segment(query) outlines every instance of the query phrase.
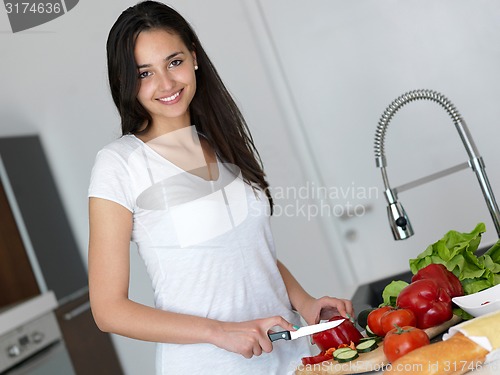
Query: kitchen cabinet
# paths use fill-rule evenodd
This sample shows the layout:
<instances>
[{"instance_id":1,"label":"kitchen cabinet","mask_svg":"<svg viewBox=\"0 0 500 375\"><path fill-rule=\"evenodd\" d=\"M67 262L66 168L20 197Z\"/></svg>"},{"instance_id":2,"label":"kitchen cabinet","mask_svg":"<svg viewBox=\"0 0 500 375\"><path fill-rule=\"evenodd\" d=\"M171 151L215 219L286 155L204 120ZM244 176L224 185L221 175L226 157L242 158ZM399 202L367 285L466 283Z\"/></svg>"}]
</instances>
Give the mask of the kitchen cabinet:
<instances>
[{"instance_id":1,"label":"kitchen cabinet","mask_svg":"<svg viewBox=\"0 0 500 375\"><path fill-rule=\"evenodd\" d=\"M91 313L88 293L85 294L59 307L56 311L56 316L68 351L74 368L77 374L86 375L86 374L99 375L122 375L123 371L111 341L110 335L102 332L98 328L95 323Z\"/></svg>"},{"instance_id":2,"label":"kitchen cabinet","mask_svg":"<svg viewBox=\"0 0 500 375\"><path fill-rule=\"evenodd\" d=\"M52 290L57 298L58 307L55 313L75 370L78 375L119 375L123 373L109 334L100 331L95 324L91 313L88 292L87 272L66 214L40 140L37 135L0 138L0 252L0 308Z\"/></svg>"},{"instance_id":3,"label":"kitchen cabinet","mask_svg":"<svg viewBox=\"0 0 500 375\"><path fill-rule=\"evenodd\" d=\"M0 138L0 154L2 177L4 181L4 186L9 188L11 205L17 211L19 220L18 227L26 234L23 239L35 273L41 291L52 290L56 295L56 299L60 301L87 286L87 273L60 196L41 142L37 135L9 137Z\"/></svg>"},{"instance_id":4,"label":"kitchen cabinet","mask_svg":"<svg viewBox=\"0 0 500 375\"><path fill-rule=\"evenodd\" d=\"M17 224L10 206L2 181L0 179L0 281L1 288L0 299L0 309L11 304L39 295L40 291L36 279L32 271Z\"/></svg>"}]
</instances>

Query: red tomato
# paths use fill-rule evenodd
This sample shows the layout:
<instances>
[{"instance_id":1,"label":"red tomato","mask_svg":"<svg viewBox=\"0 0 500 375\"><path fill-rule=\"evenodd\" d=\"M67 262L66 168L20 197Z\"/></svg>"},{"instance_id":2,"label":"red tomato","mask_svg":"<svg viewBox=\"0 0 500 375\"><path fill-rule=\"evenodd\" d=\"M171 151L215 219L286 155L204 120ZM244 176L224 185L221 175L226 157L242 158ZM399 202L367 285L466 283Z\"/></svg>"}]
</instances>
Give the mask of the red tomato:
<instances>
[{"instance_id":1,"label":"red tomato","mask_svg":"<svg viewBox=\"0 0 500 375\"><path fill-rule=\"evenodd\" d=\"M385 333L382 328L381 323L381 319L382 317L386 312L394 310L394 308L390 306L384 306L370 312L367 319L367 322L370 329L373 333L381 337L382 337L386 334Z\"/></svg>"},{"instance_id":2,"label":"red tomato","mask_svg":"<svg viewBox=\"0 0 500 375\"><path fill-rule=\"evenodd\" d=\"M340 325L334 328L313 334L312 336L314 343L318 346L320 350L325 351L333 347L338 348L339 345L344 344L349 345L351 341L355 344L359 343L362 337L361 333L357 329L347 318ZM331 317L330 321L341 319L345 319L340 316L336 316L332 318Z\"/></svg>"},{"instance_id":3,"label":"red tomato","mask_svg":"<svg viewBox=\"0 0 500 375\"><path fill-rule=\"evenodd\" d=\"M384 353L389 361L392 362L406 354L418 348L429 344L430 342L429 338L424 330L409 326L402 327L404 328L399 327L392 330L387 333L384 339L384 343L383 347Z\"/></svg>"},{"instance_id":4,"label":"red tomato","mask_svg":"<svg viewBox=\"0 0 500 375\"><path fill-rule=\"evenodd\" d=\"M396 325L400 327L409 326L416 327L416 319L415 315L411 310L407 309L394 309L396 310L388 311L383 314L380 320L382 330L384 331L384 336L390 331L395 328Z\"/></svg>"}]
</instances>

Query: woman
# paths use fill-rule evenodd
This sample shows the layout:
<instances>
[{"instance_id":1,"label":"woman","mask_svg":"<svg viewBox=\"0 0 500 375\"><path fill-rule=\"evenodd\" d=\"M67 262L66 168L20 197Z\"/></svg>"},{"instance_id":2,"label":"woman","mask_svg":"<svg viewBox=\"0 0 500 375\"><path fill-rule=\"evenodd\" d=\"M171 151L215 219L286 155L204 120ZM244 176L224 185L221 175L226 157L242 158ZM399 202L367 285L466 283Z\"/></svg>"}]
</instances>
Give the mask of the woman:
<instances>
[{"instance_id":1,"label":"woman","mask_svg":"<svg viewBox=\"0 0 500 375\"><path fill-rule=\"evenodd\" d=\"M290 372L301 357L310 354L306 339L271 343L266 333L272 329L295 330L300 322L299 313L309 325L337 314L345 315L353 313L350 301L328 297L316 299L307 294L286 268L276 258L269 225L272 201L259 157L241 114L222 82L191 27L177 12L161 3L146 1L125 10L111 29L107 43L109 81L112 95L121 117L123 136L99 152L93 169L89 191L90 236L89 251L89 283L92 308L95 320L101 330L143 340L157 342L156 374L276 374ZM153 284L155 308L139 304L128 299L129 275L129 246L131 240L136 242Z\"/></svg>"}]
</instances>

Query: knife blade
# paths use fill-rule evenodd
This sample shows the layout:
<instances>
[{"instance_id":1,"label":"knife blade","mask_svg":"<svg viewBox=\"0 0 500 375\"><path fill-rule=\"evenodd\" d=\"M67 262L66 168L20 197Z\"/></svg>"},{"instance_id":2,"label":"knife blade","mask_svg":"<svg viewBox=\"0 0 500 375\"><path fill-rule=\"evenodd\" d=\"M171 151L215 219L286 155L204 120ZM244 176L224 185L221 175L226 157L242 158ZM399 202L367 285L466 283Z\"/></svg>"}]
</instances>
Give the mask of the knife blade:
<instances>
[{"instance_id":1,"label":"knife blade","mask_svg":"<svg viewBox=\"0 0 500 375\"><path fill-rule=\"evenodd\" d=\"M338 326L343 323L345 319L339 319L339 320L311 325L299 328L297 331L284 331L268 333L268 335L271 341L275 341L281 339L288 340L292 340L330 329L334 328Z\"/></svg>"}]
</instances>

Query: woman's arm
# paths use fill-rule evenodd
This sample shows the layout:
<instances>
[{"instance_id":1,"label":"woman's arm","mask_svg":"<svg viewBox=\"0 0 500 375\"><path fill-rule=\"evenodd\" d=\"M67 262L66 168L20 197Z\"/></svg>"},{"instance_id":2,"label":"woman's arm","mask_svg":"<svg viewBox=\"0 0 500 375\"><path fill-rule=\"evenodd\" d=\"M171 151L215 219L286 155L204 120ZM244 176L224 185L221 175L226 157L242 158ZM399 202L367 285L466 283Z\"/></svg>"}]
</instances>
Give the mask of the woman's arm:
<instances>
[{"instance_id":1,"label":"woman's arm","mask_svg":"<svg viewBox=\"0 0 500 375\"><path fill-rule=\"evenodd\" d=\"M132 229L132 213L116 203L107 200L96 198L90 198L89 206L90 228L89 255L89 285L91 305L96 323L101 330L143 340L161 342L173 341L185 343L202 342L209 342L210 331L216 329L215 323L189 316L177 316L143 305L134 302L128 299L130 250L130 237ZM186 324L191 325L194 329L184 332L178 329Z\"/></svg>"},{"instance_id":2,"label":"woman's arm","mask_svg":"<svg viewBox=\"0 0 500 375\"><path fill-rule=\"evenodd\" d=\"M354 315L351 301L344 299L335 298L327 296L317 299L308 294L285 266L278 260L277 265L286 287L292 307L301 315L308 324L314 324L322 320L328 319L337 314L347 317L347 314Z\"/></svg>"},{"instance_id":3,"label":"woman's arm","mask_svg":"<svg viewBox=\"0 0 500 375\"><path fill-rule=\"evenodd\" d=\"M229 351L239 353L248 358L272 350L272 345L267 336L267 330L276 325L288 330L293 329L292 324L279 317L274 317L239 323L224 322L190 315L180 314L160 310L131 301L128 297L129 282L130 242L132 227L132 214L125 207L108 200L97 198L90 198L89 206L90 228L89 253L89 286L91 306L96 323L101 330L141 340L158 342L187 344L196 343L211 343Z\"/></svg>"}]
</instances>

